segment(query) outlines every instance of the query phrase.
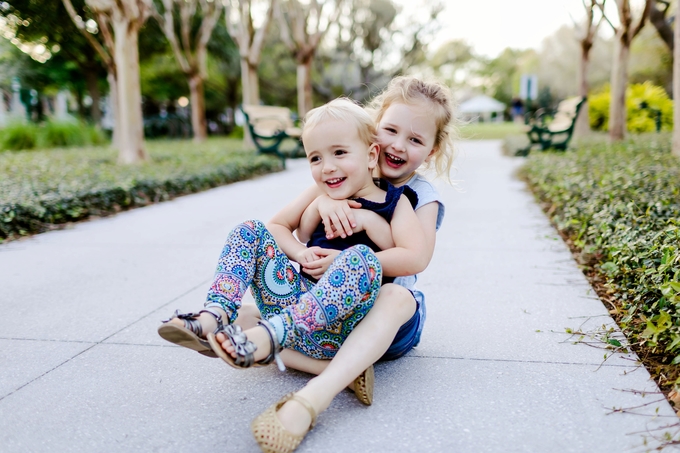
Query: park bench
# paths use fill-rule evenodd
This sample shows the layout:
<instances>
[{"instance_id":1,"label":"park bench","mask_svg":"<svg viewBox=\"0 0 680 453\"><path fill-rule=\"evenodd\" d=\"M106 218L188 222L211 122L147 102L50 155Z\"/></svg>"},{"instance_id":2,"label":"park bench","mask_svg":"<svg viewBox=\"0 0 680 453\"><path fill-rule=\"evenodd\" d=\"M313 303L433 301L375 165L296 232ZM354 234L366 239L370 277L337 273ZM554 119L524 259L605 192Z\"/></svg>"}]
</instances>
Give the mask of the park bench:
<instances>
[{"instance_id":1,"label":"park bench","mask_svg":"<svg viewBox=\"0 0 680 453\"><path fill-rule=\"evenodd\" d=\"M272 154L281 158L285 169L285 158L290 157L296 157L304 155L301 140L302 129L295 126L292 111L285 107L257 105L242 105L241 110L244 115L246 123L258 152L266 154ZM292 142L292 146L284 148L282 146L285 141Z\"/></svg>"},{"instance_id":2,"label":"park bench","mask_svg":"<svg viewBox=\"0 0 680 453\"><path fill-rule=\"evenodd\" d=\"M562 100L555 111L549 112L542 109L537 110L533 117L528 118L526 132L530 143L527 147L517 150L516 155L521 156L527 156L534 146L538 145L542 151L549 149L566 150L574 130L575 125L578 114L586 98L578 96Z\"/></svg>"}]
</instances>

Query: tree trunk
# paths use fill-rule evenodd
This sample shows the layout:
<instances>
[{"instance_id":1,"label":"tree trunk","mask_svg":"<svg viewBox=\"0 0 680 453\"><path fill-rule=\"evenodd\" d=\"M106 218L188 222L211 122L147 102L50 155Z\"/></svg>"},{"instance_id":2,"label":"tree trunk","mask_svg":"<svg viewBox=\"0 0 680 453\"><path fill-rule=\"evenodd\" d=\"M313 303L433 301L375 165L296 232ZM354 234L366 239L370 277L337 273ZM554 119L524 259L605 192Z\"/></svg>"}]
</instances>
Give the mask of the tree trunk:
<instances>
[{"instance_id":1,"label":"tree trunk","mask_svg":"<svg viewBox=\"0 0 680 453\"><path fill-rule=\"evenodd\" d=\"M126 164L134 163L148 159L147 153L144 148L143 131L143 119L141 105L141 91L139 75L138 38L138 29L127 20L113 20L113 26L115 37L115 57L117 73L118 104L120 123L118 124L120 136L119 161Z\"/></svg>"},{"instance_id":2,"label":"tree trunk","mask_svg":"<svg viewBox=\"0 0 680 453\"><path fill-rule=\"evenodd\" d=\"M673 29L667 21L666 18L666 9L661 10L656 6L660 3L656 0L650 10L650 14L649 19L656 29L659 36L664 42L673 55L674 45L674 33Z\"/></svg>"},{"instance_id":3,"label":"tree trunk","mask_svg":"<svg viewBox=\"0 0 680 453\"><path fill-rule=\"evenodd\" d=\"M626 39L622 39L617 35L615 43L615 53L614 62L611 75L611 92L609 116L609 136L612 141L618 141L623 140L626 129L626 119L627 115L626 106L626 93L628 77L628 63L630 51L630 46Z\"/></svg>"},{"instance_id":4,"label":"tree trunk","mask_svg":"<svg viewBox=\"0 0 680 453\"><path fill-rule=\"evenodd\" d=\"M672 154L680 158L680 45L678 46L674 46L673 54L674 58L673 63L673 102L674 106L673 113L673 120L674 120L672 140ZM680 43L680 27L677 22L674 28L674 41ZM680 17L680 4L679 2L676 11L676 17Z\"/></svg>"},{"instance_id":5,"label":"tree trunk","mask_svg":"<svg viewBox=\"0 0 680 453\"><path fill-rule=\"evenodd\" d=\"M583 47L582 50L578 75L578 91L580 96L586 97L586 101L581 106L575 126L574 133L575 137L582 137L587 135L590 131L588 104L587 98L589 89L587 78L589 63L589 48Z\"/></svg>"},{"instance_id":6,"label":"tree trunk","mask_svg":"<svg viewBox=\"0 0 680 453\"><path fill-rule=\"evenodd\" d=\"M241 79L242 83L243 105L259 105L259 86L257 74L257 67L250 64L247 57L241 57ZM243 145L245 149L255 149L255 145L247 124L244 124L243 128L244 132L244 138Z\"/></svg>"},{"instance_id":7,"label":"tree trunk","mask_svg":"<svg viewBox=\"0 0 680 453\"><path fill-rule=\"evenodd\" d=\"M189 77L191 112L192 126L194 133L194 142L204 142L207 136L207 126L205 110L204 85L203 79L200 75L196 74Z\"/></svg>"},{"instance_id":8,"label":"tree trunk","mask_svg":"<svg viewBox=\"0 0 680 453\"><path fill-rule=\"evenodd\" d=\"M312 58L308 58L297 65L297 84L298 106L298 117L303 119L307 112L313 108L311 74L311 68Z\"/></svg>"},{"instance_id":9,"label":"tree trunk","mask_svg":"<svg viewBox=\"0 0 680 453\"><path fill-rule=\"evenodd\" d=\"M260 105L259 84L258 71L257 64L248 63L248 72L249 84L248 82L250 92L249 96L251 105Z\"/></svg>"},{"instance_id":10,"label":"tree trunk","mask_svg":"<svg viewBox=\"0 0 680 453\"><path fill-rule=\"evenodd\" d=\"M112 146L116 149L120 150L121 143L120 136L120 126L122 123L122 119L120 115L120 109L118 106L118 88L115 74L108 72L107 75L107 79L109 86L109 101L112 112L111 113L114 122L112 132Z\"/></svg>"},{"instance_id":11,"label":"tree trunk","mask_svg":"<svg viewBox=\"0 0 680 453\"><path fill-rule=\"evenodd\" d=\"M85 80L87 89L92 100L91 113L92 120L95 125L99 125L101 120L100 99L100 94L98 84L98 78L95 70L87 69L84 73Z\"/></svg>"}]
</instances>

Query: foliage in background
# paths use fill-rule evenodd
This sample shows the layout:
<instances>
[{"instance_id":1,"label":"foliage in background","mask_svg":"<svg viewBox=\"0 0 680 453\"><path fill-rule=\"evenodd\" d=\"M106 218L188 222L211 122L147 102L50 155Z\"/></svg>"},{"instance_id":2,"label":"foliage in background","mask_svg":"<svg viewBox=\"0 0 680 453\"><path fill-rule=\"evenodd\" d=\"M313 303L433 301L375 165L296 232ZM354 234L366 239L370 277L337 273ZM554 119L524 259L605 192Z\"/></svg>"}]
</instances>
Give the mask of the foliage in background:
<instances>
[{"instance_id":1,"label":"foliage in background","mask_svg":"<svg viewBox=\"0 0 680 453\"><path fill-rule=\"evenodd\" d=\"M673 103L662 87L656 86L650 82L629 85L626 95L627 123L628 131L635 133L656 131L655 114L651 109L659 110L661 114L661 128L666 131L673 129ZM608 84L603 90L590 96L588 100L590 125L595 130L608 130L609 116L610 92ZM647 104L649 108L640 108L643 101Z\"/></svg>"},{"instance_id":2,"label":"foliage in background","mask_svg":"<svg viewBox=\"0 0 680 453\"><path fill-rule=\"evenodd\" d=\"M523 130L524 125L513 122L505 122L501 123L491 122L483 122L478 123L471 123L462 125L459 130L460 138L466 140L479 140L504 139L509 136L524 135Z\"/></svg>"},{"instance_id":3,"label":"foliage in background","mask_svg":"<svg viewBox=\"0 0 680 453\"><path fill-rule=\"evenodd\" d=\"M0 239L40 232L66 222L84 219L92 215L104 215L135 206L140 206L236 181L282 169L281 162L278 158L241 151L242 141L221 138L205 141L199 153L191 141L148 141L151 162L133 166L117 166L117 152L103 147L49 150L30 152L6 152L0 154Z\"/></svg>"},{"instance_id":4,"label":"foliage in background","mask_svg":"<svg viewBox=\"0 0 680 453\"><path fill-rule=\"evenodd\" d=\"M38 148L47 148L68 147L92 145L101 145L107 142L106 136L98 127L81 123L77 121L48 121L39 125L34 123L18 122L12 122L0 130L0 151L11 150L17 151Z\"/></svg>"},{"instance_id":5,"label":"foliage in background","mask_svg":"<svg viewBox=\"0 0 680 453\"><path fill-rule=\"evenodd\" d=\"M568 153L532 153L523 170L524 176L556 226L578 251L582 262L604 279L606 290L605 299L615 303L620 326L632 344L644 347L647 354L641 354L648 368L660 376L660 385L667 387L679 383L680 373L676 365L680 363L680 176L680 161L670 154L670 134L646 134L614 146L606 143L593 144Z\"/></svg>"}]
</instances>

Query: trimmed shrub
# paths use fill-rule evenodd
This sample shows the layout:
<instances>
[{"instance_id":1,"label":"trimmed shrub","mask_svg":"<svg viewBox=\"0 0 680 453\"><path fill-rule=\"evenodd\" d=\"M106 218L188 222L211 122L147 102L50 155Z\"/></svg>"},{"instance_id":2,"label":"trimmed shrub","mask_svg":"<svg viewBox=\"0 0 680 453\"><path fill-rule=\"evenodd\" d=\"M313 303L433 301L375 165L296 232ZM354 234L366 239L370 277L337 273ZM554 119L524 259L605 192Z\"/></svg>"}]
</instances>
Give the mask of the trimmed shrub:
<instances>
[{"instance_id":1,"label":"trimmed shrub","mask_svg":"<svg viewBox=\"0 0 680 453\"><path fill-rule=\"evenodd\" d=\"M68 147L76 147L88 145L100 145L108 142L106 135L97 127L73 120L74 121L48 121L40 125L20 122L12 123L5 128L0 130L0 150L10 150L17 151L38 148L42 149Z\"/></svg>"},{"instance_id":2,"label":"trimmed shrub","mask_svg":"<svg viewBox=\"0 0 680 453\"><path fill-rule=\"evenodd\" d=\"M661 114L661 129L667 131L673 129L673 104L664 89L649 82L638 84L633 84L628 87L626 95L627 123L627 130L634 133L651 132L656 130L655 113L651 110L658 110ZM608 130L610 98L610 88L608 84L601 92L590 95L588 100L590 124L592 129L604 131ZM649 108L640 108L644 102Z\"/></svg>"},{"instance_id":3,"label":"trimmed shrub","mask_svg":"<svg viewBox=\"0 0 680 453\"><path fill-rule=\"evenodd\" d=\"M0 150L17 150L32 149L37 146L38 138L38 127L32 123L18 122L12 122L0 130Z\"/></svg>"},{"instance_id":4,"label":"trimmed shrub","mask_svg":"<svg viewBox=\"0 0 680 453\"><path fill-rule=\"evenodd\" d=\"M88 143L88 135L85 129L85 125L79 122L73 121L55 121L49 120L42 125L39 130L38 143L38 147L43 148L54 148L63 147L82 146Z\"/></svg>"},{"instance_id":5,"label":"trimmed shrub","mask_svg":"<svg viewBox=\"0 0 680 453\"><path fill-rule=\"evenodd\" d=\"M105 215L129 208L166 200L185 194L192 193L282 169L281 159L252 152L240 151L243 141L220 138L212 138L198 147L191 141L164 140L146 143L152 161L136 165L117 165L117 151L106 148L81 148L53 149L28 153L10 151L0 154L0 240L53 229L58 224L85 219L92 215Z\"/></svg>"}]
</instances>

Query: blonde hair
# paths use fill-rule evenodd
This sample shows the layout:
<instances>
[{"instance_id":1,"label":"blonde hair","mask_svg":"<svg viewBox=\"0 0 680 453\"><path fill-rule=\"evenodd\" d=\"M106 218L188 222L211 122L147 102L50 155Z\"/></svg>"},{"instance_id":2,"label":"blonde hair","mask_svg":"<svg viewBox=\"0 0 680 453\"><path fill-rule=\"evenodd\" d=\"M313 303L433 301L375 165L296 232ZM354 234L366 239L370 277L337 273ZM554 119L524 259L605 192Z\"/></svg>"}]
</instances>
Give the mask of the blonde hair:
<instances>
[{"instance_id":1,"label":"blonde hair","mask_svg":"<svg viewBox=\"0 0 680 453\"><path fill-rule=\"evenodd\" d=\"M409 76L398 76L391 80L386 88L370 102L369 108L375 118L375 123L379 124L386 110L393 104L420 105L428 105L435 121L436 129L433 158L426 164L425 168L434 167L435 172L438 177L444 176L451 183L450 172L455 155L455 149L452 142L458 137L457 120L454 111L452 96L448 87L437 81L425 81Z\"/></svg>"},{"instance_id":2,"label":"blonde hair","mask_svg":"<svg viewBox=\"0 0 680 453\"><path fill-rule=\"evenodd\" d=\"M376 129L374 120L368 112L354 101L348 98L341 97L333 100L319 107L311 110L304 116L302 137L304 143L304 138L307 133L320 123L324 121L337 120L348 123L356 127L359 138L368 145L376 143Z\"/></svg>"}]
</instances>

